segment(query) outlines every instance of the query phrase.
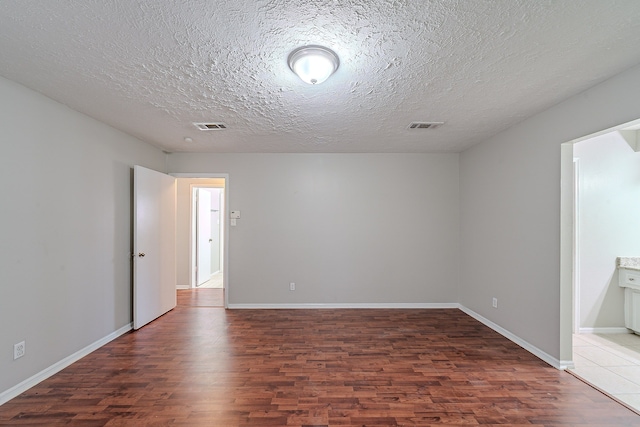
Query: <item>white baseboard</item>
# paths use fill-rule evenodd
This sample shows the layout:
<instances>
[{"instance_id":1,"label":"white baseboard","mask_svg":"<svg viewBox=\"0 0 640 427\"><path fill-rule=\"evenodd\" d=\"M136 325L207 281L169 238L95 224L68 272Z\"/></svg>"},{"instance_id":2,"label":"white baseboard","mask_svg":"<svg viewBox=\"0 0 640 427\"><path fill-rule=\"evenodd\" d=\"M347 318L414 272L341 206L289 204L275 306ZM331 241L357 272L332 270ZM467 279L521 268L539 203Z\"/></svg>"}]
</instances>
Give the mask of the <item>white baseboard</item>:
<instances>
[{"instance_id":1,"label":"white baseboard","mask_svg":"<svg viewBox=\"0 0 640 427\"><path fill-rule=\"evenodd\" d=\"M608 327L584 328L580 327L578 333L581 334L621 334L634 333L625 327Z\"/></svg>"},{"instance_id":2,"label":"white baseboard","mask_svg":"<svg viewBox=\"0 0 640 427\"><path fill-rule=\"evenodd\" d=\"M572 361L562 361L552 356L524 340L493 322L473 311L461 305L460 304L460 309L467 314L503 336L539 358L555 368L562 370L574 367Z\"/></svg>"},{"instance_id":3,"label":"white baseboard","mask_svg":"<svg viewBox=\"0 0 640 427\"><path fill-rule=\"evenodd\" d=\"M16 397L22 393L77 361L106 344L133 329L133 324L131 323L122 327L110 334L96 341L88 346L65 358L57 362L45 369L0 394L0 405L1 405Z\"/></svg>"},{"instance_id":4,"label":"white baseboard","mask_svg":"<svg viewBox=\"0 0 640 427\"><path fill-rule=\"evenodd\" d=\"M229 309L430 309L459 308L459 303L286 303L264 304L231 304L227 305Z\"/></svg>"},{"instance_id":5,"label":"white baseboard","mask_svg":"<svg viewBox=\"0 0 640 427\"><path fill-rule=\"evenodd\" d=\"M178 284L177 286L176 284L176 289L181 290L191 289L189 285L182 285Z\"/></svg>"},{"instance_id":6,"label":"white baseboard","mask_svg":"<svg viewBox=\"0 0 640 427\"><path fill-rule=\"evenodd\" d=\"M560 365L558 366L553 366L560 370L574 369L575 367L573 360L560 360Z\"/></svg>"}]
</instances>

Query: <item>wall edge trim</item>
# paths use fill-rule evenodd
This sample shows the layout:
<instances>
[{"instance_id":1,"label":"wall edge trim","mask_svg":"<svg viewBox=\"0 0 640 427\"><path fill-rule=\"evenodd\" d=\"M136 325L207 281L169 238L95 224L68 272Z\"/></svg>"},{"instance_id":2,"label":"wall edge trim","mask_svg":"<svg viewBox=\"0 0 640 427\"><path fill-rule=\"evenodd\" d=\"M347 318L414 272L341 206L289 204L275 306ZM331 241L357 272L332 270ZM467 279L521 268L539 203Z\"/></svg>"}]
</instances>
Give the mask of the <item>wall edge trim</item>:
<instances>
[{"instance_id":1,"label":"wall edge trim","mask_svg":"<svg viewBox=\"0 0 640 427\"><path fill-rule=\"evenodd\" d=\"M229 309L378 309L382 308L395 309L438 309L459 308L459 303L283 303L261 304L234 304L230 303L228 306Z\"/></svg>"},{"instance_id":2,"label":"wall edge trim","mask_svg":"<svg viewBox=\"0 0 640 427\"><path fill-rule=\"evenodd\" d=\"M550 355L544 351L524 340L507 330L470 309L460 304L460 310L478 321L521 347L555 368L561 370L569 369L574 367L573 360L560 360Z\"/></svg>"},{"instance_id":3,"label":"wall edge trim","mask_svg":"<svg viewBox=\"0 0 640 427\"><path fill-rule=\"evenodd\" d=\"M625 327L580 327L578 333L581 334L620 334L624 333L625 334L630 333L628 334L634 333Z\"/></svg>"},{"instance_id":4,"label":"wall edge trim","mask_svg":"<svg viewBox=\"0 0 640 427\"><path fill-rule=\"evenodd\" d=\"M74 353L64 358L7 390L0 393L0 406L16 397L44 380L52 376L73 363L77 361L106 344L111 341L132 330L134 325L130 323L113 332Z\"/></svg>"}]
</instances>

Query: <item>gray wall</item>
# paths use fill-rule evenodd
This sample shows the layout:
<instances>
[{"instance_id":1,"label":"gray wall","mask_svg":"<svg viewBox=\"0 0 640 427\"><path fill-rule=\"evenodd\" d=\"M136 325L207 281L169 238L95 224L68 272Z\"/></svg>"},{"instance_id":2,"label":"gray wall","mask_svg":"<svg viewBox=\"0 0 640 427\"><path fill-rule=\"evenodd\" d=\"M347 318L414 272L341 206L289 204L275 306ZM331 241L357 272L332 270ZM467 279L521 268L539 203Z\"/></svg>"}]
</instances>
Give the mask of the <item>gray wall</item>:
<instances>
[{"instance_id":1,"label":"gray wall","mask_svg":"<svg viewBox=\"0 0 640 427\"><path fill-rule=\"evenodd\" d=\"M241 210L241 216L236 227L229 227L229 304L366 303L451 303L457 301L458 242L458 154L228 154L224 155L176 153L167 156L170 172L229 173L230 210ZM296 292L289 291L289 282L296 282Z\"/></svg>"},{"instance_id":2,"label":"gray wall","mask_svg":"<svg viewBox=\"0 0 640 427\"><path fill-rule=\"evenodd\" d=\"M0 132L2 143L0 162L0 183L2 237L0 241L0 376L0 393L131 322L131 166L137 163L158 170L164 169L165 157L161 151L10 81L0 78ZM13 344L26 340L26 357L13 361Z\"/></svg>"},{"instance_id":3,"label":"gray wall","mask_svg":"<svg viewBox=\"0 0 640 427\"><path fill-rule=\"evenodd\" d=\"M459 291L459 302L549 354L563 360L571 357L571 290L569 270L569 289L561 288L561 222L561 147L561 143L640 118L640 67L635 67L591 89L569 99L462 153L460 159L461 217L461 273ZM499 309L491 308L491 297L499 298Z\"/></svg>"}]
</instances>

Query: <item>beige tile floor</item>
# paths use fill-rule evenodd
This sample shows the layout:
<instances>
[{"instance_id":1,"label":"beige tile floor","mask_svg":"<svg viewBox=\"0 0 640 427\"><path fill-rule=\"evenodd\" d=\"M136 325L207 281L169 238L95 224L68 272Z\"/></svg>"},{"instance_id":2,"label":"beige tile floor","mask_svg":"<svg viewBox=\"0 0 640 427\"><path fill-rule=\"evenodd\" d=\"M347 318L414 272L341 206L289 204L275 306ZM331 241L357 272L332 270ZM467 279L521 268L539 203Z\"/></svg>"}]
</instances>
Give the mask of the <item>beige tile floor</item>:
<instances>
[{"instance_id":1,"label":"beige tile floor","mask_svg":"<svg viewBox=\"0 0 640 427\"><path fill-rule=\"evenodd\" d=\"M203 283L202 285L198 286L198 288L223 288L223 276L222 271L218 273L213 275L208 281Z\"/></svg>"},{"instance_id":2,"label":"beige tile floor","mask_svg":"<svg viewBox=\"0 0 640 427\"><path fill-rule=\"evenodd\" d=\"M601 390L640 412L640 336L633 334L578 334L573 336L573 355L575 367L572 372Z\"/></svg>"}]
</instances>

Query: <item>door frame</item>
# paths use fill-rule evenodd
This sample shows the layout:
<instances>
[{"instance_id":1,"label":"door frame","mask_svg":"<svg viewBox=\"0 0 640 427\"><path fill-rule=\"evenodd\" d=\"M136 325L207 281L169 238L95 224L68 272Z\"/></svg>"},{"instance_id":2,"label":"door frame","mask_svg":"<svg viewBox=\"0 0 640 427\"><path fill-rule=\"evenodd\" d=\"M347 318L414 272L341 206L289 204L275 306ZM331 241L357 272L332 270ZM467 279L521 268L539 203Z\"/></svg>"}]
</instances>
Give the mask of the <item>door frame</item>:
<instances>
[{"instance_id":1,"label":"door frame","mask_svg":"<svg viewBox=\"0 0 640 427\"><path fill-rule=\"evenodd\" d=\"M170 173L170 175L176 178L213 178L224 179L224 183L223 208L221 213L222 229L222 258L224 301L224 308L227 309L229 302L229 294L231 285L229 279L229 233L227 221L229 217L229 198L230 179L228 173ZM193 265L193 251L189 250L189 266ZM193 221L193 203L190 203L190 221ZM193 237L191 231L189 235L190 243L190 249L193 245ZM206 187L206 185L201 185L201 187Z\"/></svg>"}]
</instances>

